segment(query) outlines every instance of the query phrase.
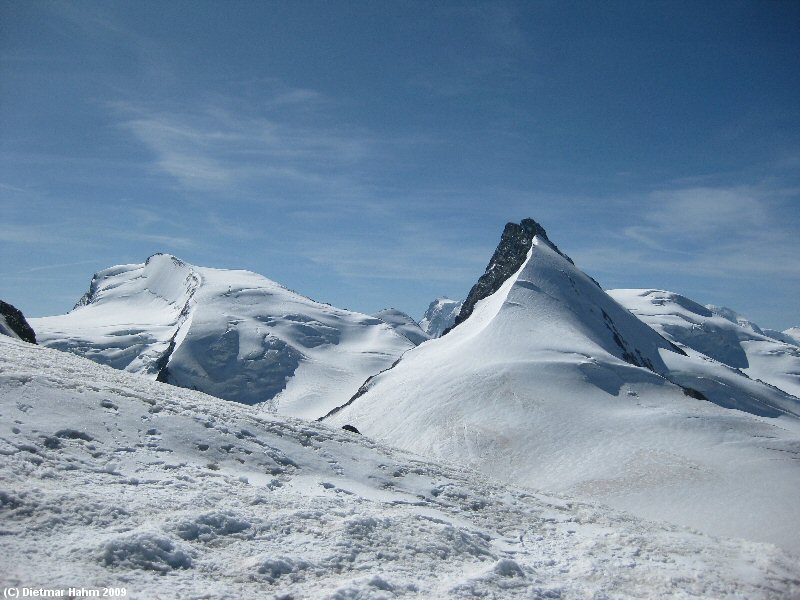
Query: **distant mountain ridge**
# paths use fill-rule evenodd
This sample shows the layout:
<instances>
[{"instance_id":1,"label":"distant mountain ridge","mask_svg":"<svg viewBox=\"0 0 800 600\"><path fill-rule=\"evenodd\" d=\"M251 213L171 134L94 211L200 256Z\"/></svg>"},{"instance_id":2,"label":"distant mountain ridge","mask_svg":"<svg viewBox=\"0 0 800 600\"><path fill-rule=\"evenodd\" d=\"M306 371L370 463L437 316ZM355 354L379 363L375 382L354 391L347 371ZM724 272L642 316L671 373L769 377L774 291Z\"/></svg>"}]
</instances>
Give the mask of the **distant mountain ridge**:
<instances>
[{"instance_id":1,"label":"distant mountain ridge","mask_svg":"<svg viewBox=\"0 0 800 600\"><path fill-rule=\"evenodd\" d=\"M95 361L183 387L195 389L223 398L248 404L265 403L271 410L314 419L351 396L367 376L390 365L414 344L380 319L315 302L255 273L197 267L168 254L156 254L143 263L115 266L97 273L75 309L66 315L32 319L44 345L82 355Z\"/></svg>"},{"instance_id":2,"label":"distant mountain ridge","mask_svg":"<svg viewBox=\"0 0 800 600\"><path fill-rule=\"evenodd\" d=\"M607 292L616 300L657 331L686 350L696 352L739 371L755 381L761 381L776 387L793 396L800 397L800 347L791 341L780 340L766 333L756 324L742 317L732 309L710 305L703 306L679 294L663 290L641 289L620 289Z\"/></svg>"},{"instance_id":3,"label":"distant mountain ridge","mask_svg":"<svg viewBox=\"0 0 800 600\"><path fill-rule=\"evenodd\" d=\"M444 297L440 297L431 302L419 324L422 329L432 338L440 337L445 331L452 327L463 305L463 301L454 300Z\"/></svg>"},{"instance_id":4,"label":"distant mountain ridge","mask_svg":"<svg viewBox=\"0 0 800 600\"><path fill-rule=\"evenodd\" d=\"M431 336L419 326L421 325L407 314L397 309L391 308L386 308L372 315L381 320L394 328L397 332L405 337L415 345L419 345L423 342L428 340Z\"/></svg>"}]
</instances>

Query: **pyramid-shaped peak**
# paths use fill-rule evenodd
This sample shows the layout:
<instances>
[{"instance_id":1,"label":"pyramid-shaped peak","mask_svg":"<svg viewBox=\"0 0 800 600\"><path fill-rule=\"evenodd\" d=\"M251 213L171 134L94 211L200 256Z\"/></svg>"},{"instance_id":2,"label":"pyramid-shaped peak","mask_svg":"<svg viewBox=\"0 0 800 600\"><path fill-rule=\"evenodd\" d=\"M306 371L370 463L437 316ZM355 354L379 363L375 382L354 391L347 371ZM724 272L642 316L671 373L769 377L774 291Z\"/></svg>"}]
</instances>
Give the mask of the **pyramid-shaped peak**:
<instances>
[{"instance_id":1,"label":"pyramid-shaped peak","mask_svg":"<svg viewBox=\"0 0 800 600\"><path fill-rule=\"evenodd\" d=\"M510 222L505 225L500 241L484 273L470 291L455 321L453 328L466 320L472 313L476 303L480 300L489 296L498 290L502 284L522 267L532 246L534 237L538 238L546 243L571 263L571 259L565 255L550 241L543 226L531 218L525 218L519 224Z\"/></svg>"}]
</instances>

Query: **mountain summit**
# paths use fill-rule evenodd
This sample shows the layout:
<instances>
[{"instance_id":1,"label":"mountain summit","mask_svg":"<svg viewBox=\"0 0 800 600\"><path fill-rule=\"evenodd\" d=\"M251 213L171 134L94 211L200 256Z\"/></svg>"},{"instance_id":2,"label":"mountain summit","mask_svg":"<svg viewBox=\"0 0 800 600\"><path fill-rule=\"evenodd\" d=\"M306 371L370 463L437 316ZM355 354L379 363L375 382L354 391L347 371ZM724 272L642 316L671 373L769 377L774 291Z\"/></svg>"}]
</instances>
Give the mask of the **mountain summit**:
<instances>
[{"instance_id":1,"label":"mountain summit","mask_svg":"<svg viewBox=\"0 0 800 600\"><path fill-rule=\"evenodd\" d=\"M43 345L79 354L103 364L245 404L265 403L268 407L289 415L316 418L350 397L366 377L391 365L404 351L415 345L380 319L318 303L253 272L196 267L168 254L155 254L143 264L117 265L94 275L88 291L69 314L32 320Z\"/></svg>"},{"instance_id":2,"label":"mountain summit","mask_svg":"<svg viewBox=\"0 0 800 600\"><path fill-rule=\"evenodd\" d=\"M480 300L489 296L498 290L502 284L520 268L525 261L533 242L534 237L538 235L540 239L549 241L544 228L531 218L525 218L518 225L511 222L507 223L502 233L500 241L484 273L470 290L452 326L457 326L468 318L472 313L476 303Z\"/></svg>"},{"instance_id":3,"label":"mountain summit","mask_svg":"<svg viewBox=\"0 0 800 600\"><path fill-rule=\"evenodd\" d=\"M793 499L800 486L800 466L786 454L796 455L800 442L799 400L707 357L691 356L620 305L558 250L534 221L508 225L484 275L470 294L472 308L448 334L409 350L394 367L369 379L349 403L325 419L334 425L352 424L363 434L424 455L468 464L491 476L542 489L552 489L599 501L643 516L695 527L708 532L769 541L800 550L786 524L800 525L800 506Z\"/></svg>"}]
</instances>

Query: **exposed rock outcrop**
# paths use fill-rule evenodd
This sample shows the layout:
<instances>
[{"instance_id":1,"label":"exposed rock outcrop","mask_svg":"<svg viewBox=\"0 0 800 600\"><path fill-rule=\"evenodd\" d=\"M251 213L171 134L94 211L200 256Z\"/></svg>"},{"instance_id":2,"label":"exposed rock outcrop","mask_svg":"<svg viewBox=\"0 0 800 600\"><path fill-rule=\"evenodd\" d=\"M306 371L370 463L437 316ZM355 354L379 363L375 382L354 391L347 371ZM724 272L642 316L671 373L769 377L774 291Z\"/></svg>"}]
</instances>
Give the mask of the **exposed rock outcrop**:
<instances>
[{"instance_id":1,"label":"exposed rock outcrop","mask_svg":"<svg viewBox=\"0 0 800 600\"><path fill-rule=\"evenodd\" d=\"M475 305L478 301L491 295L499 289L504 282L521 268L526 259L535 235L545 241L572 264L571 259L562 253L548 238L545 229L538 223L529 217L518 223L507 223L503 231L500 242L495 251L484 273L470 291L454 323L454 327L465 321L473 312ZM444 331L444 336L452 327Z\"/></svg>"},{"instance_id":2,"label":"exposed rock outcrop","mask_svg":"<svg viewBox=\"0 0 800 600\"><path fill-rule=\"evenodd\" d=\"M37 344L35 333L25 318L22 312L12 305L0 300L0 333L12 337L17 337L22 340L30 343Z\"/></svg>"}]
</instances>

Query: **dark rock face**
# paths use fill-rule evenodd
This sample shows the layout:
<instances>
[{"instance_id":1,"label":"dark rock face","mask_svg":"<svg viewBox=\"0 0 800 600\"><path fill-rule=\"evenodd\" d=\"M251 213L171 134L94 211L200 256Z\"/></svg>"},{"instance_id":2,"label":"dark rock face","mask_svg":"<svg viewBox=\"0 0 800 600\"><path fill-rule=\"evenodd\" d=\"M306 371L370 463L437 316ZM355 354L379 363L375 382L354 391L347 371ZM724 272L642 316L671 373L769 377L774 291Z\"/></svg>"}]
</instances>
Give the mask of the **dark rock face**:
<instances>
[{"instance_id":1,"label":"dark rock face","mask_svg":"<svg viewBox=\"0 0 800 600\"><path fill-rule=\"evenodd\" d=\"M480 300L489 296L498 290L505 281L516 272L523 264L531 247L534 236L538 236L546 242L563 256L572 263L571 259L562 253L558 249L548 238L546 232L542 226L532 219L528 218L522 220L519 224L511 223L506 224L500 242L491 259L484 273L470 291L454 323L454 327L465 321L472 313L476 303Z\"/></svg>"},{"instance_id":2,"label":"dark rock face","mask_svg":"<svg viewBox=\"0 0 800 600\"><path fill-rule=\"evenodd\" d=\"M4 318L9 328L22 340L31 343L36 344L36 340L35 333L26 320L21 311L10 304L0 300L0 313Z\"/></svg>"},{"instance_id":3,"label":"dark rock face","mask_svg":"<svg viewBox=\"0 0 800 600\"><path fill-rule=\"evenodd\" d=\"M353 433L360 434L359 430L356 427L349 424L347 424L343 426L342 425L342 429Z\"/></svg>"}]
</instances>

